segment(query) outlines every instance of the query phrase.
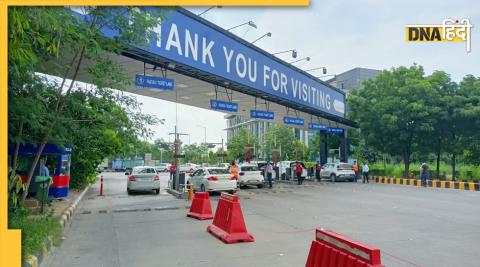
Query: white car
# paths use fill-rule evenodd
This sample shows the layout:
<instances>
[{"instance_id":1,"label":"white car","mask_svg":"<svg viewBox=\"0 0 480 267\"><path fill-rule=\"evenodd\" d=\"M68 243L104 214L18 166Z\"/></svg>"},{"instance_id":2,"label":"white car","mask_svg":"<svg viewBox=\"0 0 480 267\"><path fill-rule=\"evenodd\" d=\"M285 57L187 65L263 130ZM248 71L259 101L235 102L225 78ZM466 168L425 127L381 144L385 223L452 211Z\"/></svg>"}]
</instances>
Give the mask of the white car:
<instances>
[{"instance_id":1,"label":"white car","mask_svg":"<svg viewBox=\"0 0 480 267\"><path fill-rule=\"evenodd\" d=\"M280 162L279 163L279 174L282 180L285 180L287 177L287 168L291 168L290 169L289 177L294 177L292 178L296 179L295 169L296 161L282 161ZM305 166L302 162L298 162L302 165L302 175L301 175L304 179L307 178L308 174L308 172Z\"/></svg>"},{"instance_id":2,"label":"white car","mask_svg":"<svg viewBox=\"0 0 480 267\"><path fill-rule=\"evenodd\" d=\"M353 182L356 181L356 178L354 170L353 171L353 166L347 163L326 163L322 168L320 174L321 178L327 178L334 182L342 180L343 181L349 181Z\"/></svg>"},{"instance_id":3,"label":"white car","mask_svg":"<svg viewBox=\"0 0 480 267\"><path fill-rule=\"evenodd\" d=\"M192 173L200 167L196 164L191 163L187 163L180 166L179 167L179 172L190 173Z\"/></svg>"},{"instance_id":4,"label":"white car","mask_svg":"<svg viewBox=\"0 0 480 267\"><path fill-rule=\"evenodd\" d=\"M168 172L170 168L171 164L169 163L161 163L156 166L155 167L155 168L157 172Z\"/></svg>"},{"instance_id":5,"label":"white car","mask_svg":"<svg viewBox=\"0 0 480 267\"><path fill-rule=\"evenodd\" d=\"M138 166L133 168L131 173L125 173L128 175L127 186L127 193L130 194L134 191L153 191L158 195L160 191L160 179L154 167L146 166Z\"/></svg>"},{"instance_id":6,"label":"white car","mask_svg":"<svg viewBox=\"0 0 480 267\"><path fill-rule=\"evenodd\" d=\"M244 164L246 165L240 165L239 168L238 185L240 188L249 185L253 185L258 187L259 188L263 188L264 184L264 176L262 175L262 171L259 169L257 165L251 165Z\"/></svg>"},{"instance_id":7,"label":"white car","mask_svg":"<svg viewBox=\"0 0 480 267\"><path fill-rule=\"evenodd\" d=\"M230 193L235 193L237 189L237 180L233 179L231 173L226 169L219 167L202 167L197 170L191 174L186 184L191 184L194 190L197 190L202 192L221 191L227 191Z\"/></svg>"}]
</instances>

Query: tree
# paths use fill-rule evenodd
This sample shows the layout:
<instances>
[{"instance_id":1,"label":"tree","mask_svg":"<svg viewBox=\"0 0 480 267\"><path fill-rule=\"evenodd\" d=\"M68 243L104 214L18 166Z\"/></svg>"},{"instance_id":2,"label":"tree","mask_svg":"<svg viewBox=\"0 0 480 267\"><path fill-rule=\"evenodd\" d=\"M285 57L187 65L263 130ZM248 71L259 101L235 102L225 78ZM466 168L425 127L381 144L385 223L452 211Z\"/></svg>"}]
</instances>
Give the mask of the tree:
<instances>
[{"instance_id":1,"label":"tree","mask_svg":"<svg viewBox=\"0 0 480 267\"><path fill-rule=\"evenodd\" d=\"M236 135L229 140L226 145L228 150L229 156L234 159L247 160L248 148L248 144L250 144L250 156L254 155L254 147L258 149L259 145L257 138L253 135L246 129L241 128Z\"/></svg>"},{"instance_id":2,"label":"tree","mask_svg":"<svg viewBox=\"0 0 480 267\"><path fill-rule=\"evenodd\" d=\"M273 124L267 131L265 137L264 147L264 151L265 151L273 157L275 144L276 144L278 152L278 160L293 159L294 157L294 144L295 138L292 129L283 125L277 124Z\"/></svg>"},{"instance_id":3,"label":"tree","mask_svg":"<svg viewBox=\"0 0 480 267\"><path fill-rule=\"evenodd\" d=\"M142 8L132 7L84 7L84 12L90 15L91 20L84 20L73 15L68 9L61 7L12 7L9 11L9 93L15 103L28 103L36 88L41 86L48 97L33 106L38 114L30 113L24 116L19 111L20 106L8 111L20 115L13 118L9 124L13 126L9 131L9 135L16 144L20 142L26 121L34 121L31 142L39 143L39 149L30 167L27 179L28 187L44 147L51 139L60 139L55 135L63 133L67 103L73 92L78 89L77 79L80 69L85 68L89 79L97 86L93 88L94 95L102 99L112 100L137 109L139 104L133 99L114 92L108 88L122 89L131 82L122 72L122 68L108 57L108 53L120 54L123 49L133 44L142 45L154 37L151 29L160 23L161 16L155 14L147 15ZM59 81L50 79L41 79L35 75L35 71L47 71L60 77ZM104 28L118 30L118 36L113 40L104 38L100 31ZM134 126L143 126L147 116L137 113L132 113ZM140 134L148 134L147 127L136 127ZM23 200L28 195L28 189L23 192ZM60 60L63 64L55 64Z\"/></svg>"},{"instance_id":4,"label":"tree","mask_svg":"<svg viewBox=\"0 0 480 267\"><path fill-rule=\"evenodd\" d=\"M352 118L358 122L363 137L368 145L381 152L402 156L404 164L404 176L408 178L411 155L427 132L433 131L434 124L432 107L431 103L436 96L436 91L424 76L423 67L415 65L408 68L404 67L394 68L390 71L383 71L373 80L364 81L364 87L359 90L353 90L348 99Z\"/></svg>"}]
</instances>

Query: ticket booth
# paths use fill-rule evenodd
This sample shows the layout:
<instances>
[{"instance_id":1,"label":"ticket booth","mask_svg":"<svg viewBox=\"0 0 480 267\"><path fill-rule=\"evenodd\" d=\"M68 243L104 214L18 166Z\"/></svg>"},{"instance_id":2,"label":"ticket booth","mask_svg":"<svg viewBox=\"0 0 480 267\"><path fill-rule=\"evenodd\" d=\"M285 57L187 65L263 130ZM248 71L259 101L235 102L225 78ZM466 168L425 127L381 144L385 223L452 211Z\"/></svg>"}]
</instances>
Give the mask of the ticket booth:
<instances>
[{"instance_id":1,"label":"ticket booth","mask_svg":"<svg viewBox=\"0 0 480 267\"><path fill-rule=\"evenodd\" d=\"M49 196L56 198L68 197L70 178L70 171L72 148L68 145L64 145L46 144L46 145L42 152L41 158L46 160L46 165L49 171L53 181L49 189ZM17 172L25 183L27 179L29 169L40 145L23 144L19 147L17 166ZM33 183L34 179L32 179L29 192L31 196L37 194ZM39 168L40 164L38 163L33 176L38 176L40 172ZM13 154L14 147L9 147L9 153L10 159Z\"/></svg>"}]
</instances>

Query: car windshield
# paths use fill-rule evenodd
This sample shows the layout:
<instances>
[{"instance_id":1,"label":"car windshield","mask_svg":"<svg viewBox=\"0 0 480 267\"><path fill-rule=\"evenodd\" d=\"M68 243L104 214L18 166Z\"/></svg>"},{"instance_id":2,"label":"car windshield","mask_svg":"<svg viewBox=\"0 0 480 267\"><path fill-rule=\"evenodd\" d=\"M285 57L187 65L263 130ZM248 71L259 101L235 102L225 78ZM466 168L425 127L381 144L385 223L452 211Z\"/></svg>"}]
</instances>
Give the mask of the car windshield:
<instances>
[{"instance_id":1,"label":"car windshield","mask_svg":"<svg viewBox=\"0 0 480 267\"><path fill-rule=\"evenodd\" d=\"M256 166L242 166L241 169L241 171L259 171L259 168Z\"/></svg>"},{"instance_id":2,"label":"car windshield","mask_svg":"<svg viewBox=\"0 0 480 267\"><path fill-rule=\"evenodd\" d=\"M207 171L211 174L229 174L229 170L225 169L210 169Z\"/></svg>"},{"instance_id":3,"label":"car windshield","mask_svg":"<svg viewBox=\"0 0 480 267\"><path fill-rule=\"evenodd\" d=\"M134 168L133 170L133 174L141 174L152 173L156 173L155 169L151 168Z\"/></svg>"}]
</instances>

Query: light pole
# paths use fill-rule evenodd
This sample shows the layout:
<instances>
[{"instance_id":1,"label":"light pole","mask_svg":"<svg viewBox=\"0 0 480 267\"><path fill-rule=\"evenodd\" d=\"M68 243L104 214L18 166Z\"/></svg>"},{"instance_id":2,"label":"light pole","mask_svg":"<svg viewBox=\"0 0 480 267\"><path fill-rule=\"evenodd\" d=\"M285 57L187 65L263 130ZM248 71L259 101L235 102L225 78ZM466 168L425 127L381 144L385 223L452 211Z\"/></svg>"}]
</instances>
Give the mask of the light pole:
<instances>
[{"instance_id":1,"label":"light pole","mask_svg":"<svg viewBox=\"0 0 480 267\"><path fill-rule=\"evenodd\" d=\"M258 38L251 42L252 44L264 38L265 37L271 37L272 35L272 33L270 32L268 32Z\"/></svg>"},{"instance_id":2,"label":"light pole","mask_svg":"<svg viewBox=\"0 0 480 267\"><path fill-rule=\"evenodd\" d=\"M207 127L199 125L196 126L204 129L204 143L206 147L205 158L206 159L208 160L208 149L207 138L206 133Z\"/></svg>"},{"instance_id":3,"label":"light pole","mask_svg":"<svg viewBox=\"0 0 480 267\"><path fill-rule=\"evenodd\" d=\"M291 58L297 58L297 51L295 49L291 49L289 50L284 51L273 53L272 54L272 55L276 55L285 53L290 52L292 52L291 56L293 57Z\"/></svg>"},{"instance_id":4,"label":"light pole","mask_svg":"<svg viewBox=\"0 0 480 267\"><path fill-rule=\"evenodd\" d=\"M290 62L290 64L293 64L298 62L306 60L304 61L310 61L311 58L310 57L306 57L304 58L303 58Z\"/></svg>"},{"instance_id":5,"label":"light pole","mask_svg":"<svg viewBox=\"0 0 480 267\"><path fill-rule=\"evenodd\" d=\"M257 26L253 21L250 21L243 23L227 29L227 31L230 31L234 29L242 26L247 25L256 29L257 27Z\"/></svg>"},{"instance_id":6,"label":"light pole","mask_svg":"<svg viewBox=\"0 0 480 267\"><path fill-rule=\"evenodd\" d=\"M210 7L198 14L198 16L201 16L214 8L222 8L222 6L212 6Z\"/></svg>"}]
</instances>

